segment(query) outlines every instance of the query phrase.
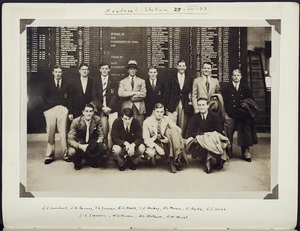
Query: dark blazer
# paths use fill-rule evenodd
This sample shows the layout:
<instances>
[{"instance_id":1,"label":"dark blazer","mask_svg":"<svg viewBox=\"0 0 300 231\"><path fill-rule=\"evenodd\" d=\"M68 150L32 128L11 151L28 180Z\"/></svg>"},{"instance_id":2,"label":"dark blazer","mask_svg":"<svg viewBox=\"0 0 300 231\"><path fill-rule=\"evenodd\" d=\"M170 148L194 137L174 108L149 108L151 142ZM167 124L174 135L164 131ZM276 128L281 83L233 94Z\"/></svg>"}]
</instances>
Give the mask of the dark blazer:
<instances>
[{"instance_id":1,"label":"dark blazer","mask_svg":"<svg viewBox=\"0 0 300 231\"><path fill-rule=\"evenodd\" d=\"M76 149L80 148L79 147L79 144L85 144L86 142L86 134L87 128L85 120L84 121L84 116L79 116L72 121L69 133L68 134L68 145ZM92 138L99 142L103 142L104 136L104 134L100 118L99 116L93 115L91 119L89 130L89 136L90 140Z\"/></svg>"},{"instance_id":2,"label":"dark blazer","mask_svg":"<svg viewBox=\"0 0 300 231\"><path fill-rule=\"evenodd\" d=\"M122 147L122 148L125 147L124 144L125 141L136 144L135 148L138 148L141 143L142 145L143 140L142 135L142 127L140 123L137 119L133 118L130 128L130 133L126 132L124 126L122 118L117 118L114 122L112 126L111 137L112 135L112 142L114 145L118 145Z\"/></svg>"},{"instance_id":3,"label":"dark blazer","mask_svg":"<svg viewBox=\"0 0 300 231\"><path fill-rule=\"evenodd\" d=\"M120 112L120 106L118 94L118 85L119 85L118 81L114 80L113 80L111 76L108 76L108 80L106 94L106 98L107 106L113 110L110 112ZM103 105L103 88L101 76L94 80L94 83L92 93L93 101L99 113L102 109Z\"/></svg>"},{"instance_id":4,"label":"dark blazer","mask_svg":"<svg viewBox=\"0 0 300 231\"><path fill-rule=\"evenodd\" d=\"M153 110L156 103L160 103L164 104L163 98L165 91L165 85L163 81L159 78L157 78L155 89L153 89L152 85L149 78L146 81L146 89L147 91L145 100L146 108L146 115L149 116L151 115Z\"/></svg>"},{"instance_id":5,"label":"dark blazer","mask_svg":"<svg viewBox=\"0 0 300 231\"><path fill-rule=\"evenodd\" d=\"M180 88L177 76L177 73L169 79L166 85L166 90L164 100L165 103L166 101L166 109L170 112L174 112L179 103L180 98L181 99L183 104L184 111L188 114L188 104L190 100L189 98L189 94L191 94L192 84L192 80L188 77L190 76L185 75L185 81L182 90Z\"/></svg>"},{"instance_id":6,"label":"dark blazer","mask_svg":"<svg viewBox=\"0 0 300 231\"><path fill-rule=\"evenodd\" d=\"M69 110L69 114L73 114L75 118L81 115L82 115L82 111L85 104L93 102L92 101L92 93L93 79L89 78L88 79L86 90L86 91L84 94L81 82L80 77L74 80L73 85L71 91L72 104Z\"/></svg>"},{"instance_id":7,"label":"dark blazer","mask_svg":"<svg viewBox=\"0 0 300 231\"><path fill-rule=\"evenodd\" d=\"M61 105L67 107L68 109L70 108L72 103L70 95L71 91L71 86L69 82L65 79L62 78L60 87L58 90L55 84L54 78L53 77L47 81L43 87L43 94L42 92L43 104L42 108L44 112L45 111L58 105Z\"/></svg>"},{"instance_id":8,"label":"dark blazer","mask_svg":"<svg viewBox=\"0 0 300 231\"><path fill-rule=\"evenodd\" d=\"M206 119L207 120L203 120L201 115L200 113L194 114L189 123L188 136L189 137L194 137L194 138L198 135L202 135L206 132L211 132L216 131L222 134L224 134L222 121L221 120L218 114L214 113L215 112L208 111L208 113Z\"/></svg>"},{"instance_id":9,"label":"dark blazer","mask_svg":"<svg viewBox=\"0 0 300 231\"><path fill-rule=\"evenodd\" d=\"M234 119L238 119L242 116L240 112L242 112L245 110L241 110L241 104L245 98L251 98L253 99L252 93L247 85L240 83L239 89L237 92L232 82L229 82L222 87L222 93L224 101L225 109L225 110L229 117L233 118Z\"/></svg>"}]
</instances>

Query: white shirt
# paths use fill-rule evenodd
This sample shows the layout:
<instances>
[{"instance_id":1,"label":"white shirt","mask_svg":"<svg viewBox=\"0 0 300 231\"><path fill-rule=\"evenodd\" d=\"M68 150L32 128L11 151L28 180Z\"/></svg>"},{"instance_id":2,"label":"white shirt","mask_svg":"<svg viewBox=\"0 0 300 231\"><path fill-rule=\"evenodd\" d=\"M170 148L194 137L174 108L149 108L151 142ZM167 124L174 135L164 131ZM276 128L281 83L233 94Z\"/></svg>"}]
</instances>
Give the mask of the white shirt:
<instances>
[{"instance_id":1,"label":"white shirt","mask_svg":"<svg viewBox=\"0 0 300 231\"><path fill-rule=\"evenodd\" d=\"M57 82L59 81L59 87L61 87L62 82L62 78L58 80L56 80L58 79L54 78L55 84L55 86L57 86Z\"/></svg>"},{"instance_id":2,"label":"white shirt","mask_svg":"<svg viewBox=\"0 0 300 231\"><path fill-rule=\"evenodd\" d=\"M153 86L153 83L155 87L156 86L157 78L153 79L153 80L150 78L149 78L151 86ZM154 79L154 84L153 82Z\"/></svg>"},{"instance_id":3,"label":"white shirt","mask_svg":"<svg viewBox=\"0 0 300 231\"><path fill-rule=\"evenodd\" d=\"M233 84L236 90L240 89L239 88L240 82L237 83L233 82Z\"/></svg>"},{"instance_id":4,"label":"white shirt","mask_svg":"<svg viewBox=\"0 0 300 231\"><path fill-rule=\"evenodd\" d=\"M86 90L88 79L87 77L80 77L82 87L84 94L86 91Z\"/></svg>"},{"instance_id":5,"label":"white shirt","mask_svg":"<svg viewBox=\"0 0 300 231\"><path fill-rule=\"evenodd\" d=\"M204 116L205 121L206 120L208 112L204 113L206 114L201 114L201 115L202 120Z\"/></svg>"},{"instance_id":6,"label":"white shirt","mask_svg":"<svg viewBox=\"0 0 300 231\"><path fill-rule=\"evenodd\" d=\"M185 72L184 74L180 74L178 71L177 76L179 83L180 89L182 90L184 84L185 78Z\"/></svg>"}]
</instances>

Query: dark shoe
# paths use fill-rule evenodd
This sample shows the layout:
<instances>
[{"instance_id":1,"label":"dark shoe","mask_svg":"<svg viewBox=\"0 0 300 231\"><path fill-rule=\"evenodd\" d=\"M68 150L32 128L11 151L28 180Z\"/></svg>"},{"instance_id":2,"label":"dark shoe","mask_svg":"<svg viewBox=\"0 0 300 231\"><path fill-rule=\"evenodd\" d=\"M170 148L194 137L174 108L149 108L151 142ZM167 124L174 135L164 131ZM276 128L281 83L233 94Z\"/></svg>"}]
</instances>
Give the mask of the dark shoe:
<instances>
[{"instance_id":1,"label":"dark shoe","mask_svg":"<svg viewBox=\"0 0 300 231\"><path fill-rule=\"evenodd\" d=\"M205 167L204 172L206 172L208 174L213 173L213 170L211 169L207 169L207 167Z\"/></svg>"},{"instance_id":2,"label":"dark shoe","mask_svg":"<svg viewBox=\"0 0 300 231\"><path fill-rule=\"evenodd\" d=\"M81 165L74 165L74 169L76 170L80 170L81 169Z\"/></svg>"},{"instance_id":3,"label":"dark shoe","mask_svg":"<svg viewBox=\"0 0 300 231\"><path fill-rule=\"evenodd\" d=\"M67 153L65 155L64 153L63 160L67 162L71 162L72 161L70 157L69 157Z\"/></svg>"},{"instance_id":4,"label":"dark shoe","mask_svg":"<svg viewBox=\"0 0 300 231\"><path fill-rule=\"evenodd\" d=\"M126 170L125 169L125 167L123 166L119 166L119 170L122 171Z\"/></svg>"},{"instance_id":5,"label":"dark shoe","mask_svg":"<svg viewBox=\"0 0 300 231\"><path fill-rule=\"evenodd\" d=\"M47 165L53 162L55 160L53 159L45 159L44 162L45 165Z\"/></svg>"},{"instance_id":6,"label":"dark shoe","mask_svg":"<svg viewBox=\"0 0 300 231\"><path fill-rule=\"evenodd\" d=\"M96 163L92 163L90 166L93 168L97 168L98 166L98 164Z\"/></svg>"},{"instance_id":7,"label":"dark shoe","mask_svg":"<svg viewBox=\"0 0 300 231\"><path fill-rule=\"evenodd\" d=\"M251 162L252 161L251 158L247 158L243 157L242 159L248 162Z\"/></svg>"},{"instance_id":8,"label":"dark shoe","mask_svg":"<svg viewBox=\"0 0 300 231\"><path fill-rule=\"evenodd\" d=\"M181 171L182 170L181 166L177 165L175 165L177 171Z\"/></svg>"},{"instance_id":9,"label":"dark shoe","mask_svg":"<svg viewBox=\"0 0 300 231\"><path fill-rule=\"evenodd\" d=\"M137 167L136 164L133 163L132 159L129 158L128 161L128 165L131 170L136 170Z\"/></svg>"},{"instance_id":10,"label":"dark shoe","mask_svg":"<svg viewBox=\"0 0 300 231\"><path fill-rule=\"evenodd\" d=\"M217 170L223 169L223 164L221 163L217 163L215 167L216 171Z\"/></svg>"}]
</instances>

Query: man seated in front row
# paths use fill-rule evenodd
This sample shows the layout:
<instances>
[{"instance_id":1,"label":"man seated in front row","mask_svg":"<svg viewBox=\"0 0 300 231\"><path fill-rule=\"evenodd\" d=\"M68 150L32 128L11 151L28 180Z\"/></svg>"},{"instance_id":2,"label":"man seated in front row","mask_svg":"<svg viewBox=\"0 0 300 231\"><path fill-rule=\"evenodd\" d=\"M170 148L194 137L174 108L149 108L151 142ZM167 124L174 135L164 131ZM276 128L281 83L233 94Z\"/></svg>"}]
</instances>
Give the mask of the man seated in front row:
<instances>
[{"instance_id":1,"label":"man seated in front row","mask_svg":"<svg viewBox=\"0 0 300 231\"><path fill-rule=\"evenodd\" d=\"M94 106L91 104L86 104L82 112L82 115L78 117L73 120L68 135L69 153L73 161L75 170L81 170L81 163L83 159L89 160L92 167L97 168L103 156L106 155L106 150L107 148L105 144L103 144L104 134L101 122L99 116L94 115Z\"/></svg>"},{"instance_id":2,"label":"man seated in front row","mask_svg":"<svg viewBox=\"0 0 300 231\"><path fill-rule=\"evenodd\" d=\"M145 154L149 161L154 165L155 165L157 155L162 156L169 158L169 166L171 174L181 170L180 162L187 162L186 153L185 154L184 143L181 134L181 129L173 122L166 116L164 116L164 105L160 103L156 103L152 115L145 120L143 124L143 137L146 148Z\"/></svg>"},{"instance_id":3,"label":"man seated in front row","mask_svg":"<svg viewBox=\"0 0 300 231\"><path fill-rule=\"evenodd\" d=\"M215 113L207 110L209 109L208 102L206 98L200 98L197 103L199 112L193 116L190 122L187 143L187 152L192 154L192 157L195 158L206 159L206 165L205 172L209 174L212 172L211 163L212 157L215 157L217 161L216 169L223 169L223 162L227 160L225 148L230 144L228 138L224 136L223 126L220 117Z\"/></svg>"},{"instance_id":4,"label":"man seated in front row","mask_svg":"<svg viewBox=\"0 0 300 231\"><path fill-rule=\"evenodd\" d=\"M131 170L135 170L141 156L145 152L145 147L143 143L142 132L142 127L140 123L137 119L133 118L133 110L130 108L124 108L122 111L122 117L115 120L112 126L112 133L111 131L112 139L113 146L112 151L117 158L118 166L120 171L125 171L125 164L127 164Z\"/></svg>"}]
</instances>

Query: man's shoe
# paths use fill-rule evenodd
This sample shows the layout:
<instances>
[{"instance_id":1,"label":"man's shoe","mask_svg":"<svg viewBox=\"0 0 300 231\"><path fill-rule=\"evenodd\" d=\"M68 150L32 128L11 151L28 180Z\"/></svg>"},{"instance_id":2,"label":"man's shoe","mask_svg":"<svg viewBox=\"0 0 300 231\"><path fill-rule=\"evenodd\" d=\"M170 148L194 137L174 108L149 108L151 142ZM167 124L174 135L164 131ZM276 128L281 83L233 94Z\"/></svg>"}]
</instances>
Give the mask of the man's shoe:
<instances>
[{"instance_id":1,"label":"man's shoe","mask_svg":"<svg viewBox=\"0 0 300 231\"><path fill-rule=\"evenodd\" d=\"M63 160L67 162L71 162L72 161L70 157L69 157L67 153L66 152L63 156Z\"/></svg>"},{"instance_id":2,"label":"man's shoe","mask_svg":"<svg viewBox=\"0 0 300 231\"><path fill-rule=\"evenodd\" d=\"M119 166L119 170L122 171L126 170L125 169L125 167L123 166Z\"/></svg>"},{"instance_id":3,"label":"man's shoe","mask_svg":"<svg viewBox=\"0 0 300 231\"><path fill-rule=\"evenodd\" d=\"M136 170L137 166L134 164L132 164L129 168L132 170Z\"/></svg>"},{"instance_id":4,"label":"man's shoe","mask_svg":"<svg viewBox=\"0 0 300 231\"><path fill-rule=\"evenodd\" d=\"M74 169L76 170L80 170L81 169L81 165L74 165Z\"/></svg>"},{"instance_id":5,"label":"man's shoe","mask_svg":"<svg viewBox=\"0 0 300 231\"><path fill-rule=\"evenodd\" d=\"M55 160L53 159L45 159L44 162L45 165L47 165L53 162Z\"/></svg>"},{"instance_id":6,"label":"man's shoe","mask_svg":"<svg viewBox=\"0 0 300 231\"><path fill-rule=\"evenodd\" d=\"M177 171L181 171L182 169L182 167L178 165L175 165Z\"/></svg>"},{"instance_id":7,"label":"man's shoe","mask_svg":"<svg viewBox=\"0 0 300 231\"><path fill-rule=\"evenodd\" d=\"M220 170L223 169L223 164L221 163L217 163L215 167L216 170Z\"/></svg>"},{"instance_id":8,"label":"man's shoe","mask_svg":"<svg viewBox=\"0 0 300 231\"><path fill-rule=\"evenodd\" d=\"M96 163L92 163L90 166L93 168L97 168L98 166L98 164Z\"/></svg>"},{"instance_id":9,"label":"man's shoe","mask_svg":"<svg viewBox=\"0 0 300 231\"><path fill-rule=\"evenodd\" d=\"M213 170L211 169L207 169L207 167L205 167L204 172L207 172L205 173L209 174L213 173Z\"/></svg>"},{"instance_id":10,"label":"man's shoe","mask_svg":"<svg viewBox=\"0 0 300 231\"><path fill-rule=\"evenodd\" d=\"M243 157L242 159L248 162L251 162L253 160L250 158Z\"/></svg>"},{"instance_id":11,"label":"man's shoe","mask_svg":"<svg viewBox=\"0 0 300 231\"><path fill-rule=\"evenodd\" d=\"M128 162L128 167L132 170L136 170L137 167L136 164L134 164L131 158L128 158L127 162L128 160L127 164Z\"/></svg>"}]
</instances>

